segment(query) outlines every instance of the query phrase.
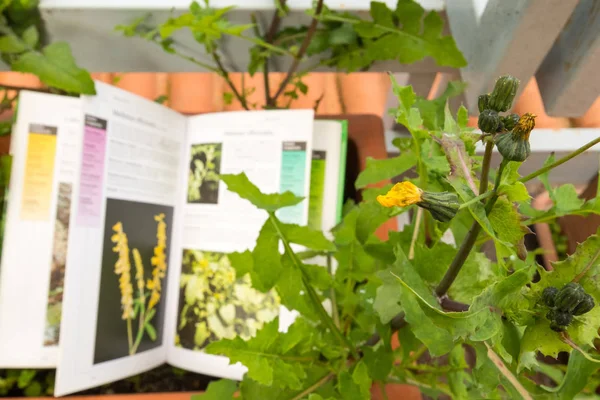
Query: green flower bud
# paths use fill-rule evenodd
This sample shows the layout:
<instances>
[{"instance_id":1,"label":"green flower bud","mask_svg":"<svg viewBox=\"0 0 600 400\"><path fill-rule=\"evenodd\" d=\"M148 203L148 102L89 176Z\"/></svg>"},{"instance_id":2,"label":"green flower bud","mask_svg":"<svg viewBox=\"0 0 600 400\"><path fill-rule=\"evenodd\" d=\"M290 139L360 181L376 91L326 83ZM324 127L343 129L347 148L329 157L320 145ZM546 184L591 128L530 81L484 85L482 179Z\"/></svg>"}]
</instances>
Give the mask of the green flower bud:
<instances>
[{"instance_id":1,"label":"green flower bud","mask_svg":"<svg viewBox=\"0 0 600 400\"><path fill-rule=\"evenodd\" d=\"M581 301L575 308L573 311L573 315L579 316L584 314L590 311L595 307L595 303L593 298L590 294L585 294L584 298Z\"/></svg>"},{"instance_id":2,"label":"green flower bud","mask_svg":"<svg viewBox=\"0 0 600 400\"><path fill-rule=\"evenodd\" d=\"M520 82L517 78L509 75L506 75L501 77L496 81L494 89L490 95L488 106L490 108L498 112L504 112L510 109L517 92Z\"/></svg>"},{"instance_id":3,"label":"green flower bud","mask_svg":"<svg viewBox=\"0 0 600 400\"><path fill-rule=\"evenodd\" d=\"M456 214L460 207L458 197L455 193L447 192L428 192L424 191L421 195L421 201L417 205L425 209L429 210L433 217L435 219L442 222L449 222Z\"/></svg>"},{"instance_id":4,"label":"green flower bud","mask_svg":"<svg viewBox=\"0 0 600 400\"><path fill-rule=\"evenodd\" d=\"M569 313L572 313L579 304L580 302L584 300L586 295L582 287L577 283L571 282L561 288L555 299L555 304L558 310Z\"/></svg>"},{"instance_id":5,"label":"green flower bud","mask_svg":"<svg viewBox=\"0 0 600 400\"><path fill-rule=\"evenodd\" d=\"M521 117L516 125L511 132L504 133L497 136L496 143L498 150L504 158L509 161L525 161L530 154L530 149L529 138L531 130L534 128L536 115L527 113Z\"/></svg>"},{"instance_id":6,"label":"green flower bud","mask_svg":"<svg viewBox=\"0 0 600 400\"><path fill-rule=\"evenodd\" d=\"M478 126L481 130L483 132L491 133L495 133L500 123L500 118L497 112L492 110L485 110L480 113L478 120Z\"/></svg>"},{"instance_id":7,"label":"green flower bud","mask_svg":"<svg viewBox=\"0 0 600 400\"><path fill-rule=\"evenodd\" d=\"M480 95L478 98L478 108L480 113L487 109L488 109L489 100L490 96L489 94L483 94L485 95Z\"/></svg>"},{"instance_id":8,"label":"green flower bud","mask_svg":"<svg viewBox=\"0 0 600 400\"><path fill-rule=\"evenodd\" d=\"M545 305L549 307L554 307L555 305L555 298L559 291L556 287L546 287L542 293L542 299Z\"/></svg>"},{"instance_id":9,"label":"green flower bud","mask_svg":"<svg viewBox=\"0 0 600 400\"><path fill-rule=\"evenodd\" d=\"M506 130L510 131L514 129L519 120L519 115L514 113L509 115L501 117L501 120Z\"/></svg>"}]
</instances>

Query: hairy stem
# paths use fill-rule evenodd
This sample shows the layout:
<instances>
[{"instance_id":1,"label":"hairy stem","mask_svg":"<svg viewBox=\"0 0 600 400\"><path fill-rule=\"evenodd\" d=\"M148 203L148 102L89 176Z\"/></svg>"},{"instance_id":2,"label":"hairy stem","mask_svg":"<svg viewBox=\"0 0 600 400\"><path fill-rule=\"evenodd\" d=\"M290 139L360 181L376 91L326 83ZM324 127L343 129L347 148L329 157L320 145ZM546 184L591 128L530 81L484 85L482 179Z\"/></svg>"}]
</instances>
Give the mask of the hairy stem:
<instances>
[{"instance_id":1,"label":"hairy stem","mask_svg":"<svg viewBox=\"0 0 600 400\"><path fill-rule=\"evenodd\" d=\"M333 373L329 373L322 378L314 384L309 387L297 395L290 399L291 400L299 400L304 398L318 389L325 384L335 376Z\"/></svg>"},{"instance_id":2,"label":"hairy stem","mask_svg":"<svg viewBox=\"0 0 600 400\"><path fill-rule=\"evenodd\" d=\"M270 103L266 105L273 107L276 106L276 102L278 98L284 91L286 87L291 80L298 67L308 48L316 31L319 22L318 18L320 15L323 8L324 0L318 0L314 16L308 29L305 38L288 71L286 76L280 85L277 91L271 99Z\"/></svg>"},{"instance_id":3,"label":"hairy stem","mask_svg":"<svg viewBox=\"0 0 600 400\"><path fill-rule=\"evenodd\" d=\"M476 241L477 237L481 230L481 227L477 221L474 221L466 237L451 263L443 278L436 288L435 293L440 297L445 295L457 276L469 255ZM480 182L479 193L483 193L487 190L491 158L494 142L487 140ZM496 177L496 182L499 182L505 163L504 160L501 164ZM488 205L494 197L494 196L488 201ZM497 186L495 186L494 191L496 190Z\"/></svg>"},{"instance_id":4,"label":"hairy stem","mask_svg":"<svg viewBox=\"0 0 600 400\"><path fill-rule=\"evenodd\" d=\"M600 142L600 136L590 142L569 154L551 164L544 167L539 170L519 179L519 183L520 182L524 183L533 179L544 173L549 171L559 166L577 156Z\"/></svg>"},{"instance_id":5,"label":"hairy stem","mask_svg":"<svg viewBox=\"0 0 600 400\"><path fill-rule=\"evenodd\" d=\"M218 54L214 50L211 54L214 60L218 67L217 73L223 78L232 91L232 92L236 98L240 103L245 110L249 110L245 96L238 91L231 79L227 70L222 63Z\"/></svg>"},{"instance_id":6,"label":"hairy stem","mask_svg":"<svg viewBox=\"0 0 600 400\"><path fill-rule=\"evenodd\" d=\"M284 246L285 251L290 257L296 268L300 270L304 287L313 306L319 315L321 320L332 332L344 347L347 347L355 358L359 357L354 347L346 336L344 336L335 324L331 317L324 308L318 295L310 283L306 272L301 261L297 257L285 235L283 233L279 225L279 221L275 216L273 212L269 212L269 218L276 230Z\"/></svg>"}]
</instances>

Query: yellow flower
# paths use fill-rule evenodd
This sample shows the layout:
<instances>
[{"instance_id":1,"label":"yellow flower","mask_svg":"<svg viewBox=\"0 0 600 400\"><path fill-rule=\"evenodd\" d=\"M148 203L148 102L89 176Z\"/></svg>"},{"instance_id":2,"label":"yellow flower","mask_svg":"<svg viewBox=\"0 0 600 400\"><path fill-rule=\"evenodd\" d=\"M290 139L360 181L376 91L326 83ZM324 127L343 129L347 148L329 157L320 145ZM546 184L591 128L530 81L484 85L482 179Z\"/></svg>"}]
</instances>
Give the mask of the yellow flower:
<instances>
[{"instance_id":1,"label":"yellow flower","mask_svg":"<svg viewBox=\"0 0 600 400\"><path fill-rule=\"evenodd\" d=\"M531 132L535 126L535 121L536 115L531 113L526 113L521 116L519 120L513 129L513 135L518 136L518 138L528 140Z\"/></svg>"},{"instance_id":2,"label":"yellow flower","mask_svg":"<svg viewBox=\"0 0 600 400\"><path fill-rule=\"evenodd\" d=\"M124 233L122 223L118 222L112 227L115 232L111 237L111 241L116 243L112 250L119 254L114 270L115 274L119 275L119 286L121 293L121 303L123 312L122 317L124 320L132 318L134 314L133 307L133 292L130 273L131 269L129 255L129 251L127 235Z\"/></svg>"},{"instance_id":3,"label":"yellow flower","mask_svg":"<svg viewBox=\"0 0 600 400\"><path fill-rule=\"evenodd\" d=\"M147 287L151 292L147 310L150 310L157 304L160 299L161 287L161 278L165 277L167 267L165 250L166 248L166 224L164 220L165 215L162 213L154 217L158 223L157 228L157 244L154 248L154 255L151 260L151 265L155 267L152 272L152 280L147 281Z\"/></svg>"},{"instance_id":4,"label":"yellow flower","mask_svg":"<svg viewBox=\"0 0 600 400\"><path fill-rule=\"evenodd\" d=\"M144 271L141 256L137 248L133 248L133 253L134 261L136 269L136 275L135 277L137 282L137 286L139 290L141 296L143 296L143 290L145 286L144 279Z\"/></svg>"},{"instance_id":5,"label":"yellow flower","mask_svg":"<svg viewBox=\"0 0 600 400\"><path fill-rule=\"evenodd\" d=\"M377 200L383 207L391 207L395 206L404 207L418 203L422 200L421 196L423 191L409 181L405 181L394 185L390 191L385 195L381 195L377 196Z\"/></svg>"}]
</instances>

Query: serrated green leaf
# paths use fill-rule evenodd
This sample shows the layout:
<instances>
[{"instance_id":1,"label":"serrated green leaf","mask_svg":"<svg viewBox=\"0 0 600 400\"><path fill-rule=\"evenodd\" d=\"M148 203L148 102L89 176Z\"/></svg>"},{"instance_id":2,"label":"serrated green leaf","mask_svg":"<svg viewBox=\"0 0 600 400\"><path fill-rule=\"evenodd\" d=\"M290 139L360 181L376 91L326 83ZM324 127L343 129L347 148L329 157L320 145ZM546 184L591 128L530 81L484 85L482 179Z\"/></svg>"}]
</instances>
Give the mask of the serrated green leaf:
<instances>
[{"instance_id":1,"label":"serrated green leaf","mask_svg":"<svg viewBox=\"0 0 600 400\"><path fill-rule=\"evenodd\" d=\"M338 376L338 390L343 400L370 400L370 392L371 380L368 374L368 370L365 364L361 360L354 369L353 373L351 374L347 371L342 371Z\"/></svg>"},{"instance_id":2,"label":"serrated green leaf","mask_svg":"<svg viewBox=\"0 0 600 400\"><path fill-rule=\"evenodd\" d=\"M229 190L239 195L240 197L249 201L258 208L268 211L273 212L281 208L295 205L301 202L304 198L298 197L288 191L281 194L277 193L267 194L263 194L248 178L244 172L236 175L232 174L224 174L220 176L221 180L226 184Z\"/></svg>"},{"instance_id":3,"label":"serrated green leaf","mask_svg":"<svg viewBox=\"0 0 600 400\"><path fill-rule=\"evenodd\" d=\"M247 341L237 337L231 340L225 339L209 344L205 350L208 354L217 354L227 356L232 364L239 362L248 367L248 377L263 385L269 386L271 385L298 390L302 388L302 381L307 377L305 369L306 365L314 361L311 354L306 352L307 347L300 346L297 340L299 334L307 337L302 340L311 340L310 331L305 330L308 325L303 325L303 330L295 330L290 333L278 333L279 318L275 318L274 320L264 325L262 329L257 332L256 336ZM294 346L289 347L289 342L284 338L288 335L294 335ZM286 343L285 348L281 343ZM305 357L299 356L309 354Z\"/></svg>"},{"instance_id":4,"label":"serrated green leaf","mask_svg":"<svg viewBox=\"0 0 600 400\"><path fill-rule=\"evenodd\" d=\"M560 186L554 190L554 198L556 213L559 216L566 215L572 211L578 210L582 207L585 202L585 200L579 198L575 188L572 184L566 184Z\"/></svg>"},{"instance_id":5,"label":"serrated green leaf","mask_svg":"<svg viewBox=\"0 0 600 400\"><path fill-rule=\"evenodd\" d=\"M36 370L30 369L24 369L22 370L21 370L18 376L17 385L19 388L23 389L29 385L33 380L36 374Z\"/></svg>"},{"instance_id":6,"label":"serrated green leaf","mask_svg":"<svg viewBox=\"0 0 600 400\"><path fill-rule=\"evenodd\" d=\"M500 195L506 195L509 201L516 202L529 201L531 197L526 187L523 183L518 181L520 177L518 170L522 163L520 162L508 162L504 170L498 190Z\"/></svg>"},{"instance_id":7,"label":"serrated green leaf","mask_svg":"<svg viewBox=\"0 0 600 400\"><path fill-rule=\"evenodd\" d=\"M197 395L192 395L191 400L234 400L234 394L237 389L237 383L234 381L225 379L221 379L221 380L210 382L205 393Z\"/></svg>"},{"instance_id":8,"label":"serrated green leaf","mask_svg":"<svg viewBox=\"0 0 600 400\"><path fill-rule=\"evenodd\" d=\"M595 295L598 291L599 286L597 276L600 271L600 228L597 233L591 236L585 241L577 246L576 251L564 261L553 263L553 271L548 272L544 270L540 270L540 280L536 284L532 285L532 296L538 298L546 287L551 286L560 288L582 273L584 274L579 281L589 294L593 295L598 299Z\"/></svg>"},{"instance_id":9,"label":"serrated green leaf","mask_svg":"<svg viewBox=\"0 0 600 400\"><path fill-rule=\"evenodd\" d=\"M560 339L560 334L550 329L550 322L546 319L542 317L536 320L535 324L527 326L521 341L521 346L520 361L526 353L534 352L534 353L538 351L544 355L556 358L561 351L570 352L571 348Z\"/></svg>"},{"instance_id":10,"label":"serrated green leaf","mask_svg":"<svg viewBox=\"0 0 600 400\"><path fill-rule=\"evenodd\" d=\"M385 381L392 370L394 359L394 354L383 346L381 346L374 350L370 347L363 348L364 362L368 369L369 375L373 380ZM402 347L406 344L402 343Z\"/></svg>"},{"instance_id":11,"label":"serrated green leaf","mask_svg":"<svg viewBox=\"0 0 600 400\"><path fill-rule=\"evenodd\" d=\"M450 81L441 96L431 100L420 97L415 101L415 107L418 109L423 120L423 125L427 128L431 130L439 131L443 130L446 116L445 109L447 102L450 98L460 95L466 88L466 83L458 81Z\"/></svg>"},{"instance_id":12,"label":"serrated green leaf","mask_svg":"<svg viewBox=\"0 0 600 400\"><path fill-rule=\"evenodd\" d=\"M40 383L41 382L33 381L29 386L25 388L24 393L26 397L37 397L41 395L42 395L42 387Z\"/></svg>"},{"instance_id":13,"label":"serrated green leaf","mask_svg":"<svg viewBox=\"0 0 600 400\"><path fill-rule=\"evenodd\" d=\"M279 224L283 234L289 242L297 244L313 250L331 251L335 251L335 245L324 236L322 231L315 230L307 226L302 226L294 224L280 223Z\"/></svg>"},{"instance_id":14,"label":"serrated green leaf","mask_svg":"<svg viewBox=\"0 0 600 400\"><path fill-rule=\"evenodd\" d=\"M600 307L596 306L586 314L576 317L572 323L568 328L567 331L573 341L579 345L588 345L593 347L595 339L600 338L598 331L600 327Z\"/></svg>"},{"instance_id":15,"label":"serrated green leaf","mask_svg":"<svg viewBox=\"0 0 600 400\"><path fill-rule=\"evenodd\" d=\"M390 28L394 27L392 10L389 9L385 3L377 1L371 1L370 10L371 17L372 17L374 22L380 25Z\"/></svg>"},{"instance_id":16,"label":"serrated green leaf","mask_svg":"<svg viewBox=\"0 0 600 400\"><path fill-rule=\"evenodd\" d=\"M501 270L497 264L493 263L482 253L472 252L467 259L453 284L449 290L449 295L454 300L468 304L486 288L502 277ZM448 261L450 253L447 251L444 257L440 253L440 262L444 265L450 265Z\"/></svg>"},{"instance_id":17,"label":"serrated green leaf","mask_svg":"<svg viewBox=\"0 0 600 400\"><path fill-rule=\"evenodd\" d=\"M370 389L372 381L369 375L367 366L366 366L365 362L361 360L356 366L352 374L352 378L355 384L359 387L361 395L368 400L370 397Z\"/></svg>"},{"instance_id":18,"label":"serrated green leaf","mask_svg":"<svg viewBox=\"0 0 600 400\"><path fill-rule=\"evenodd\" d=\"M0 37L0 52L10 54L21 53L28 50L26 43L21 40L20 38L13 34L8 34Z\"/></svg>"},{"instance_id":19,"label":"serrated green leaf","mask_svg":"<svg viewBox=\"0 0 600 400\"><path fill-rule=\"evenodd\" d=\"M396 157L378 160L370 157L367 157L365 169L360 173L355 183L357 189L362 188L370 184L378 183L383 180L390 179L399 175L405 172L416 165L417 159L414 153L410 151L408 151Z\"/></svg>"},{"instance_id":20,"label":"serrated green leaf","mask_svg":"<svg viewBox=\"0 0 600 400\"><path fill-rule=\"evenodd\" d=\"M524 237L526 230L522 227L519 214L510 202L500 197L492 209L488 216L488 218L496 235L501 241L515 245Z\"/></svg>"},{"instance_id":21,"label":"serrated green leaf","mask_svg":"<svg viewBox=\"0 0 600 400\"><path fill-rule=\"evenodd\" d=\"M279 237L275 228L269 219L267 219L260 231L257 239L255 247L252 253L253 259L253 267L251 273L251 277L253 285L256 289L264 293L268 292L276 284L280 277L281 272L283 268L281 261L281 255L279 252Z\"/></svg>"},{"instance_id":22,"label":"serrated green leaf","mask_svg":"<svg viewBox=\"0 0 600 400\"><path fill-rule=\"evenodd\" d=\"M495 234L491 223L487 216L484 205L480 202L475 202L468 207L469 212L480 225L485 232L491 237L496 240L498 239ZM466 179L452 177L449 182L463 201L466 202L476 197L472 189L465 180Z\"/></svg>"},{"instance_id":23,"label":"serrated green leaf","mask_svg":"<svg viewBox=\"0 0 600 400\"><path fill-rule=\"evenodd\" d=\"M36 51L29 51L21 55L11 66L13 71L32 73L39 77L42 82L50 86L73 93L88 94L96 94L95 85L89 73L85 70L78 67L75 62L68 44L64 42L54 42L43 49L41 53Z\"/></svg>"}]
</instances>

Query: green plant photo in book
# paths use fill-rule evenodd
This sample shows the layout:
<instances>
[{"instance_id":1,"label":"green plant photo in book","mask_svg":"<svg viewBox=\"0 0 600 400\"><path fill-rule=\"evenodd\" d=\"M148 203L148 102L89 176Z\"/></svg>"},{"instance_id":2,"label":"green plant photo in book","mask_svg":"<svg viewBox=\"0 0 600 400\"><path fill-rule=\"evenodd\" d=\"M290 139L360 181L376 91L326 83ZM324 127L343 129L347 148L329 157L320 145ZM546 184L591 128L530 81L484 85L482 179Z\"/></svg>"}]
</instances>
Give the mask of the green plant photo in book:
<instances>
[{"instance_id":1,"label":"green plant photo in book","mask_svg":"<svg viewBox=\"0 0 600 400\"><path fill-rule=\"evenodd\" d=\"M415 384L424 395L434 398L574 399L577 395L593 396L599 386L595 373L600 367L600 354L595 346L600 325L600 291L596 283L600 272L600 236L592 235L569 257L546 271L526 249L524 239L531 225L542 218L546 221L568 214L600 214L597 198L569 207L574 191L573 185L549 187L548 173L600 142L600 138L559 159L550 158L542 168L524 177L518 171L531 152L529 138L537 116L509 112L520 82L509 75L499 77L492 91L479 96L479 132L467 126L468 114L462 106L455 115L448 110L447 95L430 101L416 96L411 86L392 85L400 104L392 113L411 134L410 141L395 141L402 153L393 159L371 160L355 182L364 199L360 204L346 204L342 220L330 232L282 223L274 212L303 200L290 194L263 194L242 174L220 176L229 189L268 215L254 251L247 253L268 263L248 272L273 284L262 289L276 289L283 305L300 313L286 331L279 331L277 319L264 325L251 340L225 339L210 344L204 349L206 353L227 356L231 363L241 362L248 369L241 382L226 380L211 383L206 393L194 399L370 399L372 391L384 391L387 384ZM547 211L533 211L525 183L539 178L552 193L553 207ZM410 223L384 241L373 233L383 222L409 210L414 211ZM309 263L305 252L295 252L294 245L301 246L336 263L335 271ZM364 189L367 185L395 177L411 169L415 176L382 188ZM484 243L493 249L493 258L482 252ZM497 170L489 166L496 156L501 160ZM450 83L447 92L457 92L458 83ZM450 233L456 246L441 240ZM476 146L482 146L483 158L476 156ZM231 262L238 271L243 265ZM292 275L294 285L285 283Z\"/></svg>"}]
</instances>

